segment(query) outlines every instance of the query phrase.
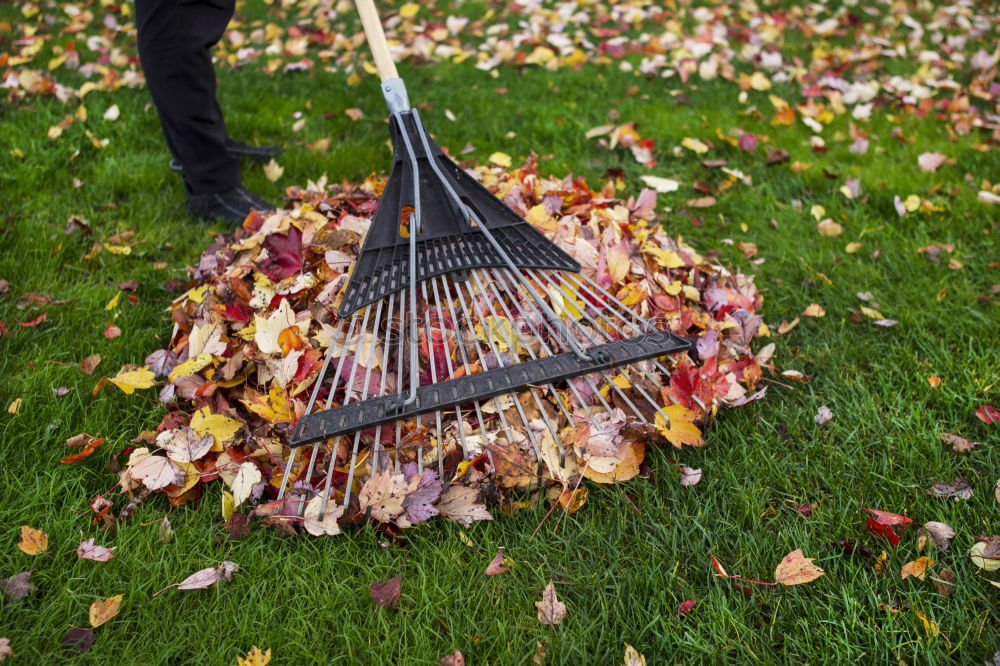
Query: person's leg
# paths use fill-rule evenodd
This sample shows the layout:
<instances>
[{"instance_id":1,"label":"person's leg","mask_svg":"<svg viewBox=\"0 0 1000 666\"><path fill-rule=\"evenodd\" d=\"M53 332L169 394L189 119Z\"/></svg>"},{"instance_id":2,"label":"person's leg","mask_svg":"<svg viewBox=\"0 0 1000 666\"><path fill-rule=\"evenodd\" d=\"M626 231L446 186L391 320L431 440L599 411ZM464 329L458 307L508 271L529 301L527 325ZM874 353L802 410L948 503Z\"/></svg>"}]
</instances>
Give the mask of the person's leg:
<instances>
[{"instance_id":1,"label":"person's leg","mask_svg":"<svg viewBox=\"0 0 1000 666\"><path fill-rule=\"evenodd\" d=\"M221 37L234 12L235 0L136 0L136 18L138 51L150 92L157 109L167 144L176 160L183 165L183 173L190 195L198 195L222 192L239 187L241 183L239 161L226 149L227 135L224 121L216 99L216 77L209 50Z\"/></svg>"}]
</instances>

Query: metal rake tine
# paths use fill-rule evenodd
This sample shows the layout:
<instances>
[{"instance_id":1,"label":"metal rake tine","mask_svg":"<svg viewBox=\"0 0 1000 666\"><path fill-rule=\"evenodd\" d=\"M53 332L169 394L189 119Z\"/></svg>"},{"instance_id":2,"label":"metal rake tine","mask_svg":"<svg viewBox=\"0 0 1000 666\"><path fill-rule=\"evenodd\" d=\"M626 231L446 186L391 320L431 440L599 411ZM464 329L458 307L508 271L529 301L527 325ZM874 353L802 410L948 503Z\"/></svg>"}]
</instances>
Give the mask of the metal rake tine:
<instances>
[{"instance_id":1,"label":"metal rake tine","mask_svg":"<svg viewBox=\"0 0 1000 666\"><path fill-rule=\"evenodd\" d=\"M434 287L437 296L437 280L441 281L442 288L447 296L446 302L448 310L450 314L459 336L459 342L457 346L466 373L470 372L470 366L465 348L461 336L459 321L454 309L446 279L442 276L435 278ZM486 426L482 414L480 401L476 400L473 403L479 425L480 431L485 438ZM463 455L468 457L468 448L467 443L463 436L462 440L463 446ZM453 375L452 367L449 360L449 373ZM470 329L469 333L475 336L474 329ZM460 432L462 423L460 423Z\"/></svg>"},{"instance_id":2,"label":"metal rake tine","mask_svg":"<svg viewBox=\"0 0 1000 666\"><path fill-rule=\"evenodd\" d=\"M381 446L382 425L381 424L376 427L374 439L372 446L372 474L378 473L378 457ZM386 395L386 378L388 375L388 367L390 344L384 344L382 366L382 384L380 388L380 395ZM395 301L395 293L390 295L388 311L384 320L387 333L388 333L392 319Z\"/></svg>"},{"instance_id":3,"label":"metal rake tine","mask_svg":"<svg viewBox=\"0 0 1000 666\"><path fill-rule=\"evenodd\" d=\"M516 394L510 393L517 412L525 428L525 433L535 451L537 458L541 459L541 449ZM465 284L469 294L470 300L481 322L485 322L485 316L479 306L471 285L467 280ZM545 418L546 423L556 440L562 456L561 446L558 445L558 431L551 425L545 412L534 393L533 389L529 387L529 391L535 399L539 410ZM493 341L490 333L486 332L485 336L490 349L497 361L499 367L505 367L498 350ZM513 344L509 338L506 341L509 349L513 349ZM484 357L480 354L481 361L485 367ZM499 400L495 401L500 412ZM510 444L516 446L513 441L508 438ZM477 344L477 353L479 348Z\"/></svg>"},{"instance_id":4,"label":"metal rake tine","mask_svg":"<svg viewBox=\"0 0 1000 666\"><path fill-rule=\"evenodd\" d=\"M384 301L379 299L371 330L371 339L368 345L368 353L365 363L366 372L363 387L363 393L360 399L365 401L369 396L369 391L376 346L375 342L377 338L376 334L381 318ZM343 505L346 509L350 501L351 491L361 436L360 430L355 433L345 490ZM324 499L319 517L321 521L325 512L325 500Z\"/></svg>"},{"instance_id":5,"label":"metal rake tine","mask_svg":"<svg viewBox=\"0 0 1000 666\"><path fill-rule=\"evenodd\" d=\"M406 326L404 315L406 308L406 297L407 293L404 289L400 294L399 329L397 336L399 339L398 345L397 366L397 392L401 394L404 390L404 382L403 384L404 371L403 352L404 346L403 342L406 338L405 328ZM393 457L394 473L398 473L399 469L399 451L401 443L401 431L402 423L398 419L395 423L395 444L393 452Z\"/></svg>"},{"instance_id":6,"label":"metal rake tine","mask_svg":"<svg viewBox=\"0 0 1000 666\"><path fill-rule=\"evenodd\" d=\"M538 389L529 386L527 390L533 399L545 423L551 434L559 452L561 465L565 460L565 454L559 438L559 431L552 422L538 394ZM486 302L493 317L499 318L491 300L486 293L477 271L471 271L472 276L479 288L479 292ZM512 393L517 410L526 427L528 433L532 431L516 393ZM504 365L490 334L486 334L487 341L500 366ZM541 460L542 453L539 444L534 436L529 434L529 438L535 450L537 459ZM467 284L470 296L481 320L486 320L480 307L478 307L472 291L472 286ZM501 330L505 342L510 350L514 351L514 343L509 334ZM551 389L555 396L555 387L551 384L547 384ZM526 346L532 358L536 355ZM514 321L508 317L513 330ZM518 336L519 341L523 340Z\"/></svg>"},{"instance_id":7,"label":"metal rake tine","mask_svg":"<svg viewBox=\"0 0 1000 666\"><path fill-rule=\"evenodd\" d=\"M435 346L432 336L432 330L430 324L430 305L428 299L428 294L425 281L421 285L422 295L425 305L424 313L425 323L425 332L428 348L428 358L430 369L432 383L438 383L434 348ZM443 478L443 460L444 454L441 415L441 410L435 410L435 424L436 428L435 432L437 441L438 453L438 479ZM445 339L445 352L447 352L447 342Z\"/></svg>"},{"instance_id":8,"label":"metal rake tine","mask_svg":"<svg viewBox=\"0 0 1000 666\"><path fill-rule=\"evenodd\" d=\"M460 443L463 451L463 456L468 456L468 446L465 436L464 428L465 424L461 411L461 406L455 405L457 422L456 420ZM444 321L443 311L441 305L441 300L438 288L437 277L431 281L435 299L435 307L439 321ZM450 354L445 353L446 368L450 379L454 376L454 369ZM452 311L452 325L455 329L456 338L460 338L460 331L456 320ZM482 426L482 419L480 411L480 406L478 401L474 401L475 410ZM455 346L461 346L461 339Z\"/></svg>"}]
</instances>

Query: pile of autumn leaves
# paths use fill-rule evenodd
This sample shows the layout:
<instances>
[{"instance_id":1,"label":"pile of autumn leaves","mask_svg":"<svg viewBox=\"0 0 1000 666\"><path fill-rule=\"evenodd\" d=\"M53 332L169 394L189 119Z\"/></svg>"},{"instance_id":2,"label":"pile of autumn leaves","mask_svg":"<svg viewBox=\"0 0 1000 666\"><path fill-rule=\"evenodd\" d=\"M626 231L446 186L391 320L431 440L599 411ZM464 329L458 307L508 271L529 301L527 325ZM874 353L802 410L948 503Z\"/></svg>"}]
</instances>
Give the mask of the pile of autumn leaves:
<instances>
[{"instance_id":1,"label":"pile of autumn leaves","mask_svg":"<svg viewBox=\"0 0 1000 666\"><path fill-rule=\"evenodd\" d=\"M252 214L232 237L219 237L201 256L185 292L172 303L173 330L167 347L149 354L143 366L127 366L105 381L127 393L156 387L167 412L155 430L143 432L116 460L121 490L131 496L130 507L151 492L164 493L172 504L181 505L204 494L206 483L223 482L223 513L227 520L244 520L247 506L288 530L303 527L312 534L339 534L341 523L366 517L406 527L440 514L465 524L492 518L482 491L489 486L492 501L506 508L518 505L507 496L537 485L538 462L531 450L446 460L443 479L428 465L422 472L412 463L374 473L366 456L360 456L354 474L353 500L346 510L318 494L325 473L305 478L307 456L299 456L287 484L296 507L284 507L275 502L290 451L287 442L297 419L302 416L334 333L335 307L378 201L382 183L371 179L359 187L289 188L287 207L267 216ZM700 428L722 406L738 406L765 394L755 390L774 345L752 354L749 344L756 335L769 333L760 316L761 297L749 275L734 275L662 232L654 218L656 192L645 189L637 198L618 199L613 185L594 192L581 180L542 178L531 161L518 170L481 166L474 172L484 185L582 263L584 272L647 318L659 317L676 333L696 339L697 360L681 354L657 388L664 408L655 417L656 426L636 434L619 415L601 414L591 423L581 421L563 430L566 461L543 460L543 483L566 510L577 510L587 497L580 477L606 483L628 480L640 473L647 444L702 445ZM701 471L684 468L683 484L696 484ZM338 475L349 471L342 452L335 467Z\"/></svg>"}]
</instances>

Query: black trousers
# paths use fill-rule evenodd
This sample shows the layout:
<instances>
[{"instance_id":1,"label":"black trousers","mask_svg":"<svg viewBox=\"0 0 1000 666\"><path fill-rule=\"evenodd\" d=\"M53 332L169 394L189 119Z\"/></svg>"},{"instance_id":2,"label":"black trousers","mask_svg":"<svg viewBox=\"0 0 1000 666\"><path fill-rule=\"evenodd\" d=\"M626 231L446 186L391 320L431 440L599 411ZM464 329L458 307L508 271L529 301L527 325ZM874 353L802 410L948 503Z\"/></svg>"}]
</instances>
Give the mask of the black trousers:
<instances>
[{"instance_id":1,"label":"black trousers","mask_svg":"<svg viewBox=\"0 0 1000 666\"><path fill-rule=\"evenodd\" d=\"M210 50L220 39L235 10L235 0L135 0L138 52L149 90L158 112L166 142L174 158L182 164L184 177L189 192L196 195L228 190L241 185L240 164L226 149L227 134L221 110L216 99L216 78Z\"/></svg>"}]
</instances>

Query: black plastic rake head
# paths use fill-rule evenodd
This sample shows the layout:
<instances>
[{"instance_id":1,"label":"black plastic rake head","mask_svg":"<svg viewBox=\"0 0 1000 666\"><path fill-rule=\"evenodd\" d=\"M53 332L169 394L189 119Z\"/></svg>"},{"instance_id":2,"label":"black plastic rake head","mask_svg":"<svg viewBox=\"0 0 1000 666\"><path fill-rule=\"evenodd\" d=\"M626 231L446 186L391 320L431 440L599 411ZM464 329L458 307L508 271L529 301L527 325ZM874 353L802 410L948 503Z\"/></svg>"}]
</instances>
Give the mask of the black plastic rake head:
<instances>
[{"instance_id":1,"label":"black plastic rake head","mask_svg":"<svg viewBox=\"0 0 1000 666\"><path fill-rule=\"evenodd\" d=\"M418 282L439 275L484 267L508 266L504 252L515 267L580 271L578 263L495 197L463 169L450 160L425 132L416 109L394 113L390 118L390 128L394 149L393 166L362 249L356 262L338 312L343 317L410 285L411 236L415 236L415 277ZM500 249L491 244L482 230L483 225L488 228Z\"/></svg>"}]
</instances>

